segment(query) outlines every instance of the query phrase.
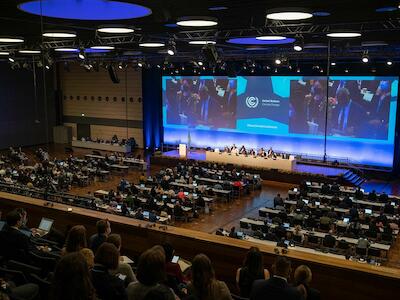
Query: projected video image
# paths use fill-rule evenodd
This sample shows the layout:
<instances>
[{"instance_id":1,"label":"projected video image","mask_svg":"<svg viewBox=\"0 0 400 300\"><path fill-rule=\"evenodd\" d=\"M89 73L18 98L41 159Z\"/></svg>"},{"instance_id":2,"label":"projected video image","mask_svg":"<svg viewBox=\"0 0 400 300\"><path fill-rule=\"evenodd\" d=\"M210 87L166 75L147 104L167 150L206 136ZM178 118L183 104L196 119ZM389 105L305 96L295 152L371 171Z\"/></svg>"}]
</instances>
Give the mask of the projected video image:
<instances>
[{"instance_id":1,"label":"projected video image","mask_svg":"<svg viewBox=\"0 0 400 300\"><path fill-rule=\"evenodd\" d=\"M388 131L390 108L392 96L392 88L393 80L386 79L384 80L329 80L329 95L328 132L327 134L333 136L343 136L361 138L387 140L388 136Z\"/></svg>"},{"instance_id":2,"label":"projected video image","mask_svg":"<svg viewBox=\"0 0 400 300\"><path fill-rule=\"evenodd\" d=\"M310 79L303 77L302 79L296 80L292 80L290 86L289 122L289 133L320 135L325 135L326 104L326 97L327 99L326 87L327 79L317 79L319 78Z\"/></svg>"},{"instance_id":3,"label":"projected video image","mask_svg":"<svg viewBox=\"0 0 400 300\"><path fill-rule=\"evenodd\" d=\"M236 79L220 78L218 77L206 79L200 79L200 77L187 77L183 78L175 77L166 80L166 87L164 103L166 104L167 124L186 125L193 127L201 125L213 128L235 128L236 120L236 107L237 103L236 84Z\"/></svg>"}]
</instances>

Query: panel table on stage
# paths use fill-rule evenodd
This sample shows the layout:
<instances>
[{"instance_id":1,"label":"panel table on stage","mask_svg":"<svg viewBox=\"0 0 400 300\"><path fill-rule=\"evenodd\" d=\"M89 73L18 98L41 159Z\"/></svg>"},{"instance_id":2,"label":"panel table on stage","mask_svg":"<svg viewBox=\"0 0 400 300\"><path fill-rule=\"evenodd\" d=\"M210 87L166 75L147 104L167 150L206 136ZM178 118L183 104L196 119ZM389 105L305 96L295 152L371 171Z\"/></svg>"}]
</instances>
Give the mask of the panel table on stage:
<instances>
[{"instance_id":1,"label":"panel table on stage","mask_svg":"<svg viewBox=\"0 0 400 300\"><path fill-rule=\"evenodd\" d=\"M100 143L89 141L72 140L72 147L84 148L91 149L107 151L114 152L128 153L131 152L131 147L128 145L124 145L105 143Z\"/></svg>"},{"instance_id":2,"label":"panel table on stage","mask_svg":"<svg viewBox=\"0 0 400 300\"><path fill-rule=\"evenodd\" d=\"M279 157L275 159L271 158L267 158L233 154L221 152L206 151L206 161L227 164L232 164L250 167L259 168L277 169L279 170L292 171L295 165L295 160L293 156L288 159L286 159Z\"/></svg>"}]
</instances>

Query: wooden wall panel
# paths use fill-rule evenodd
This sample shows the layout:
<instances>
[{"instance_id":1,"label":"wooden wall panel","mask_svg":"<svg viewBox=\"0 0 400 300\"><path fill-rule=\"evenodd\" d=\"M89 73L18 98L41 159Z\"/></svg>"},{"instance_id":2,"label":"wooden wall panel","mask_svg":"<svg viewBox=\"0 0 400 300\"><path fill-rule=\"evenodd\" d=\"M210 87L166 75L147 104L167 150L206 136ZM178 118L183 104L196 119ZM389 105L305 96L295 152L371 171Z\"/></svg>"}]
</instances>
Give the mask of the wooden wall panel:
<instances>
[{"instance_id":1,"label":"wooden wall panel","mask_svg":"<svg viewBox=\"0 0 400 300\"><path fill-rule=\"evenodd\" d=\"M105 68L100 67L98 72L93 71L89 72L86 71L77 63L69 65L69 71L60 66L60 84L62 91L63 111L64 117L81 117L83 116L92 122L91 118L96 118L97 122L91 125L91 138L98 138L109 139L115 134L126 139L126 126L122 125L124 120L137 121L128 125L128 137L134 137L141 148L143 145L143 131L141 126L143 118L142 99L142 78L141 71L128 68L121 70L115 68L121 83L115 85L109 77L108 72ZM77 137L76 124L71 122L80 122L75 119L70 119L65 124L73 128L73 136ZM113 123L109 123L110 120L117 120Z\"/></svg>"},{"instance_id":2,"label":"wooden wall panel","mask_svg":"<svg viewBox=\"0 0 400 300\"><path fill-rule=\"evenodd\" d=\"M92 139L101 138L105 139L103 138L110 139L115 133L120 139L124 138L127 138L127 132L126 128L120 127L109 126L95 125L91 125L91 137ZM143 134L142 129L136 128L128 128L128 138L130 137L134 137L136 141L137 144L141 147L143 147Z\"/></svg>"}]
</instances>

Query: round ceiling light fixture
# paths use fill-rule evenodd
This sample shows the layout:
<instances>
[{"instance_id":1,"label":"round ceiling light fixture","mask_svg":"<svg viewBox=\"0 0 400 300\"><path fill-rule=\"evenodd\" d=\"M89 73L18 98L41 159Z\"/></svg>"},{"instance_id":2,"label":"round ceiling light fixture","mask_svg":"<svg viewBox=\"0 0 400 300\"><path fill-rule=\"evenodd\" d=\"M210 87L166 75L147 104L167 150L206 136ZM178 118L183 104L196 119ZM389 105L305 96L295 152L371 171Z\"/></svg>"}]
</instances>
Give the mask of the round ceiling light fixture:
<instances>
[{"instance_id":1,"label":"round ceiling light fixture","mask_svg":"<svg viewBox=\"0 0 400 300\"><path fill-rule=\"evenodd\" d=\"M75 48L55 48L54 51L59 52L79 52L79 49Z\"/></svg>"},{"instance_id":2,"label":"round ceiling light fixture","mask_svg":"<svg viewBox=\"0 0 400 300\"><path fill-rule=\"evenodd\" d=\"M57 30L59 31L45 31L43 34L44 37L51 38L74 38L78 35L74 32L70 31L61 31Z\"/></svg>"},{"instance_id":3,"label":"round ceiling light fixture","mask_svg":"<svg viewBox=\"0 0 400 300\"><path fill-rule=\"evenodd\" d=\"M106 0L51 0L33 0L29 1L25 1L17 6L19 9L25 12L46 17L80 20L115 20L139 18L150 15L153 11L149 8L141 5L120 1Z\"/></svg>"},{"instance_id":4,"label":"round ceiling light fixture","mask_svg":"<svg viewBox=\"0 0 400 300\"><path fill-rule=\"evenodd\" d=\"M259 36L255 38L258 40L275 41L284 40L287 38L283 36L266 35L262 36Z\"/></svg>"},{"instance_id":5,"label":"round ceiling light fixture","mask_svg":"<svg viewBox=\"0 0 400 300\"><path fill-rule=\"evenodd\" d=\"M144 43L140 43L139 46L142 47L154 48L163 47L165 46L165 43L161 42L142 42Z\"/></svg>"},{"instance_id":6,"label":"round ceiling light fixture","mask_svg":"<svg viewBox=\"0 0 400 300\"><path fill-rule=\"evenodd\" d=\"M130 27L119 25L103 25L105 26L101 26L96 30L101 33L112 34L129 34L134 32L134 29Z\"/></svg>"},{"instance_id":7,"label":"round ceiling light fixture","mask_svg":"<svg viewBox=\"0 0 400 300\"><path fill-rule=\"evenodd\" d=\"M351 38L360 37L361 35L361 33L357 32L330 32L332 33L328 33L327 36L333 38Z\"/></svg>"},{"instance_id":8,"label":"round ceiling light fixture","mask_svg":"<svg viewBox=\"0 0 400 300\"><path fill-rule=\"evenodd\" d=\"M187 27L205 27L216 26L218 23L217 19L212 17L200 16L193 16L189 17L185 17L179 18L176 24L180 26Z\"/></svg>"},{"instance_id":9,"label":"round ceiling light fixture","mask_svg":"<svg viewBox=\"0 0 400 300\"><path fill-rule=\"evenodd\" d=\"M0 37L0 43L23 43L24 41L24 39L19 37Z\"/></svg>"},{"instance_id":10,"label":"round ceiling light fixture","mask_svg":"<svg viewBox=\"0 0 400 300\"><path fill-rule=\"evenodd\" d=\"M300 8L279 8L281 9L276 9L267 11L267 19L273 20L286 21L292 21L308 19L313 17L313 14Z\"/></svg>"},{"instance_id":11,"label":"round ceiling light fixture","mask_svg":"<svg viewBox=\"0 0 400 300\"><path fill-rule=\"evenodd\" d=\"M189 44L194 45L206 45L208 44L213 45L217 43L215 41L207 40L195 40L193 41L189 41Z\"/></svg>"},{"instance_id":12,"label":"round ceiling light fixture","mask_svg":"<svg viewBox=\"0 0 400 300\"><path fill-rule=\"evenodd\" d=\"M42 52L39 50L35 50L28 49L24 50L19 50L18 52L21 54L39 54Z\"/></svg>"},{"instance_id":13,"label":"round ceiling light fixture","mask_svg":"<svg viewBox=\"0 0 400 300\"><path fill-rule=\"evenodd\" d=\"M286 38L282 40L260 40L254 37L241 37L237 38L232 38L226 41L229 43L244 45L271 45L288 44L292 43L296 40L293 38Z\"/></svg>"},{"instance_id":14,"label":"round ceiling light fixture","mask_svg":"<svg viewBox=\"0 0 400 300\"><path fill-rule=\"evenodd\" d=\"M98 46L94 46L90 47L90 49L99 50L114 50L115 48L114 46L100 45L96 45Z\"/></svg>"}]
</instances>

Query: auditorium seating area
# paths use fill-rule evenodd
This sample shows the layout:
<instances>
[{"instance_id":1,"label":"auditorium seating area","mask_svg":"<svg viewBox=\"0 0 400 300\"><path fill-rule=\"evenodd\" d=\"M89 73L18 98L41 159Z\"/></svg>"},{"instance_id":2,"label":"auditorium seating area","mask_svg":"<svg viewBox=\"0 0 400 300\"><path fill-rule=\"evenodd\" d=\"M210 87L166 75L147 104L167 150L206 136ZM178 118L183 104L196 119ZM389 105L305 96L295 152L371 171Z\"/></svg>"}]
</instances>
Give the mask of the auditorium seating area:
<instances>
[{"instance_id":1,"label":"auditorium seating area","mask_svg":"<svg viewBox=\"0 0 400 300\"><path fill-rule=\"evenodd\" d=\"M216 281L223 287L219 299L248 299L251 293L257 294L257 289L252 290L250 282L243 283L240 278L248 280L254 276L241 271L254 272L247 269L250 264L257 269L263 270L262 279L275 275L293 280L293 294L299 299L307 293L305 286L311 284L311 271L306 265L299 266L291 275L289 259L278 256L272 267L265 266L260 252L255 246L250 249L243 265L240 261L230 262L238 266L237 288L230 288L219 280L218 274L209 273L207 268L213 268L212 263L204 253L189 259L185 253L176 253L173 246L168 243L157 245L145 251L138 257L130 258L124 255L124 242L118 232L114 232L109 220L99 220L96 224L97 232L89 237L85 227L81 225L74 225L64 232L57 229L57 220L42 219L39 228L29 228L29 212L18 207L2 216L0 223L2 227L0 234L0 277L2 284L1 296L16 300L35 299L79 299L86 294L92 295L82 299L169 299L170 295L178 299L192 299L199 293L214 293L212 289L197 284L198 276L206 276L210 282ZM307 269L307 278L301 278L298 273L305 268ZM40 229L46 221L51 223L50 228ZM138 287L147 286L144 293ZM206 269L201 268L202 264L209 264ZM215 295L211 294L212 299L217 299ZM282 296L286 291L282 288ZM75 276L81 280L74 280Z\"/></svg>"},{"instance_id":2,"label":"auditorium seating area","mask_svg":"<svg viewBox=\"0 0 400 300\"><path fill-rule=\"evenodd\" d=\"M325 253L331 253L337 255L342 255L347 259L357 259L366 260L372 264L379 264L386 259L388 250L396 239L399 231L399 197L383 193L378 195L373 191L367 194L359 188L350 188L342 187L335 183L331 185L305 181L299 186L288 191L288 197L284 200L279 195L274 198L274 207L259 208L259 218L241 218L240 223L240 229L257 239L276 242L282 247L303 247L312 248ZM218 234L224 234L221 230Z\"/></svg>"}]
</instances>

